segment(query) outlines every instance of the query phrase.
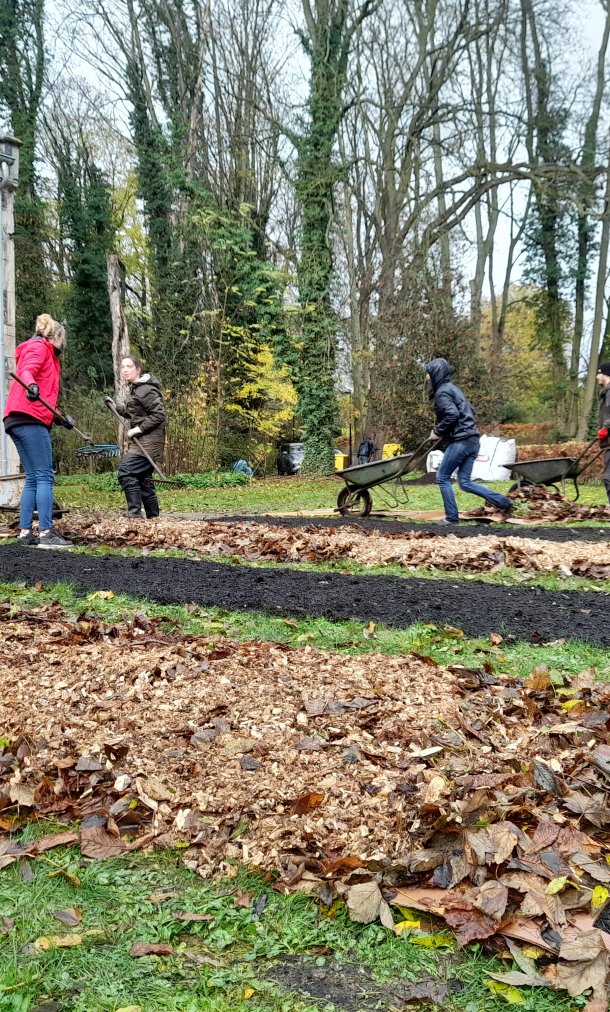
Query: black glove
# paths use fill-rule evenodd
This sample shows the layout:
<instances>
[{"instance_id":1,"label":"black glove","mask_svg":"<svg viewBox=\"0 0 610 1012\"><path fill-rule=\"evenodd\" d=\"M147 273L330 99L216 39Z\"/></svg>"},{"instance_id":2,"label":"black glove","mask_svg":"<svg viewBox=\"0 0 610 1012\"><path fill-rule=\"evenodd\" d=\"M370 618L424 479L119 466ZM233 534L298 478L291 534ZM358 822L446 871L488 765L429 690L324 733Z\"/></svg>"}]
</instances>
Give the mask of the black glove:
<instances>
[{"instance_id":1,"label":"black glove","mask_svg":"<svg viewBox=\"0 0 610 1012\"><path fill-rule=\"evenodd\" d=\"M115 408L116 406L114 401L112 397L108 396L103 397L105 405L109 408Z\"/></svg>"},{"instance_id":2,"label":"black glove","mask_svg":"<svg viewBox=\"0 0 610 1012\"><path fill-rule=\"evenodd\" d=\"M31 383L28 387L26 391L26 398L30 401L35 401L39 399L39 385L35 383Z\"/></svg>"},{"instance_id":3,"label":"black glove","mask_svg":"<svg viewBox=\"0 0 610 1012\"><path fill-rule=\"evenodd\" d=\"M70 429L74 428L75 423L72 418L68 415L63 415L62 417L57 419L58 423L63 426L70 430Z\"/></svg>"}]
</instances>

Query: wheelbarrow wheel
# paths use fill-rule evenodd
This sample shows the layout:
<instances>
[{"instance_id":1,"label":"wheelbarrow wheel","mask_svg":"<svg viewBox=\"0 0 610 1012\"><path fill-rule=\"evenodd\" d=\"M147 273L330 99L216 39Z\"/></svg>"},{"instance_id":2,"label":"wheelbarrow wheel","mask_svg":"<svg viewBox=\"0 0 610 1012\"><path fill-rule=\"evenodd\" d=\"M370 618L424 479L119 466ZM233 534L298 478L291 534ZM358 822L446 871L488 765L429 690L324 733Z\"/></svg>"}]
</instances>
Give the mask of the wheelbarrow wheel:
<instances>
[{"instance_id":1,"label":"wheelbarrow wheel","mask_svg":"<svg viewBox=\"0 0 610 1012\"><path fill-rule=\"evenodd\" d=\"M357 490L346 488L340 492L337 501L337 507L340 513L344 516L352 516L365 517L370 514L372 507L372 498L368 490L364 489Z\"/></svg>"}]
</instances>

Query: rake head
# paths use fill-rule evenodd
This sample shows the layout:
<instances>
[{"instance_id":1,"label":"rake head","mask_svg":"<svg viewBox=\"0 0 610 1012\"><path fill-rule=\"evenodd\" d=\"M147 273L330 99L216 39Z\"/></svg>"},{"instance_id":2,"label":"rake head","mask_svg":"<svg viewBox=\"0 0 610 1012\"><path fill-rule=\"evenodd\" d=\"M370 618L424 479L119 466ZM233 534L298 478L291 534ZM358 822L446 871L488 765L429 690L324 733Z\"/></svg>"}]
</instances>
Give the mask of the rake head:
<instances>
[{"instance_id":1,"label":"rake head","mask_svg":"<svg viewBox=\"0 0 610 1012\"><path fill-rule=\"evenodd\" d=\"M96 460L116 458L120 456L120 447L116 444L91 444L77 449L76 453L79 458L83 460Z\"/></svg>"}]
</instances>

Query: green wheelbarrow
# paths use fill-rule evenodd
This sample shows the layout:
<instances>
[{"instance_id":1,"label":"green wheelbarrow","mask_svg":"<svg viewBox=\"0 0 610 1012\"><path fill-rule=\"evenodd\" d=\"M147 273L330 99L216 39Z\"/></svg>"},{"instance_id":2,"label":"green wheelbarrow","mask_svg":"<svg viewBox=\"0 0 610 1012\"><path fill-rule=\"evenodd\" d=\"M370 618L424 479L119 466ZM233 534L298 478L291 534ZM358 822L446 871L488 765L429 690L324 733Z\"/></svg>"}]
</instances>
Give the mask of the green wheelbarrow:
<instances>
[{"instance_id":1,"label":"green wheelbarrow","mask_svg":"<svg viewBox=\"0 0 610 1012\"><path fill-rule=\"evenodd\" d=\"M408 505L408 491L403 481L404 476L419 469L428 453L439 445L440 440L433 441L428 439L419 446L415 451L390 458L350 467L336 472L344 481L346 487L339 493L336 509L342 516L365 517L370 514L373 503L370 489L385 487L385 493L377 492L383 503L390 508L397 508Z\"/></svg>"}]
</instances>

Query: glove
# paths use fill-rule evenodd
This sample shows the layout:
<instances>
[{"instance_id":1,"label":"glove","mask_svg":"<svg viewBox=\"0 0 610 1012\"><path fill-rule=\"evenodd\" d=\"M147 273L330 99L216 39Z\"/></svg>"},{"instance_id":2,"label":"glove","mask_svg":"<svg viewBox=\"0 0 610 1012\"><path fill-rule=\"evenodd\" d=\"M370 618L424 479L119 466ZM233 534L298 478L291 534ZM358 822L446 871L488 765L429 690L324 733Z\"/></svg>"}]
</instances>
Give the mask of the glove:
<instances>
[{"instance_id":1,"label":"glove","mask_svg":"<svg viewBox=\"0 0 610 1012\"><path fill-rule=\"evenodd\" d=\"M608 428L603 427L598 430L597 434L597 438L600 442L600 443L604 441L608 438L609 432Z\"/></svg>"},{"instance_id":2,"label":"glove","mask_svg":"<svg viewBox=\"0 0 610 1012\"><path fill-rule=\"evenodd\" d=\"M57 419L58 423L69 430L73 429L75 424L71 416L67 415L63 415L61 419Z\"/></svg>"},{"instance_id":3,"label":"glove","mask_svg":"<svg viewBox=\"0 0 610 1012\"><path fill-rule=\"evenodd\" d=\"M115 402L114 402L113 398L109 396L105 396L103 399L105 404L108 408L116 408Z\"/></svg>"},{"instance_id":4,"label":"glove","mask_svg":"<svg viewBox=\"0 0 610 1012\"><path fill-rule=\"evenodd\" d=\"M434 428L433 428L430 433L429 438L428 436L428 441L434 441L439 439L439 437Z\"/></svg>"},{"instance_id":5,"label":"glove","mask_svg":"<svg viewBox=\"0 0 610 1012\"><path fill-rule=\"evenodd\" d=\"M141 427L137 426L130 429L129 429L127 434L129 438L136 436L141 434Z\"/></svg>"},{"instance_id":6,"label":"glove","mask_svg":"<svg viewBox=\"0 0 610 1012\"><path fill-rule=\"evenodd\" d=\"M26 398L30 401L35 401L39 399L39 385L35 383L31 383L28 387L26 391Z\"/></svg>"}]
</instances>

